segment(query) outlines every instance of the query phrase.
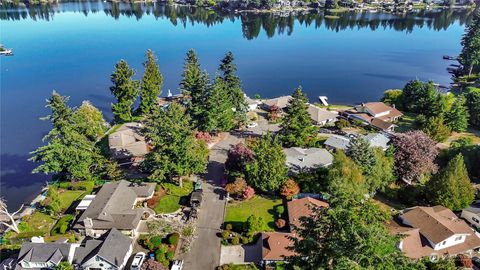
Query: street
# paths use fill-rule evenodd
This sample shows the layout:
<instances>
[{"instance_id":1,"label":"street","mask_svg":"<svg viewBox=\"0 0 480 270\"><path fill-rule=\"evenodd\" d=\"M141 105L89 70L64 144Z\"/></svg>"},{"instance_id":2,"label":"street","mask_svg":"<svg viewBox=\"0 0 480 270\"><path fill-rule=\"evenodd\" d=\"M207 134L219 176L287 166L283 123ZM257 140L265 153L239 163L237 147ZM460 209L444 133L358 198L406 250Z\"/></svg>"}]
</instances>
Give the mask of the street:
<instances>
[{"instance_id":1,"label":"street","mask_svg":"<svg viewBox=\"0 0 480 270\"><path fill-rule=\"evenodd\" d=\"M197 226L197 238L194 242L190 251L183 257L185 270L204 270L213 269L220 264L220 238L216 235L221 232L221 228L224 218L225 204L224 191L220 186L221 180L224 174L224 164L226 160L228 151L231 147L242 140L232 135L227 135L224 139L213 146L210 150L208 169L207 173L204 177L205 180L203 184L204 195L202 204L199 211Z\"/></svg>"}]
</instances>

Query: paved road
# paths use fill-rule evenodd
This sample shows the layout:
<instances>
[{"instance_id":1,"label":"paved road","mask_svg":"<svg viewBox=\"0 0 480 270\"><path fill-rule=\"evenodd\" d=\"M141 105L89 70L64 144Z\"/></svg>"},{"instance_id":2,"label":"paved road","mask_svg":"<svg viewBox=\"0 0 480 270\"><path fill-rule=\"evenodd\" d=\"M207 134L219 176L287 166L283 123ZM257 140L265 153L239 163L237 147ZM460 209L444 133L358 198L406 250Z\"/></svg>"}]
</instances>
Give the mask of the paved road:
<instances>
[{"instance_id":1,"label":"paved road","mask_svg":"<svg viewBox=\"0 0 480 270\"><path fill-rule=\"evenodd\" d=\"M220 239L216 234L221 232L221 226L224 220L225 200L220 198L224 192L220 187L221 180L224 174L224 163L226 160L228 150L234 145L240 141L240 139L229 134L225 139L213 146L210 150L210 160L208 166L208 172L205 178L206 180L203 187L204 191L204 196L197 223L197 229L198 237L193 244L189 253L184 258L184 270L208 270L213 269L220 264Z\"/></svg>"}]
</instances>

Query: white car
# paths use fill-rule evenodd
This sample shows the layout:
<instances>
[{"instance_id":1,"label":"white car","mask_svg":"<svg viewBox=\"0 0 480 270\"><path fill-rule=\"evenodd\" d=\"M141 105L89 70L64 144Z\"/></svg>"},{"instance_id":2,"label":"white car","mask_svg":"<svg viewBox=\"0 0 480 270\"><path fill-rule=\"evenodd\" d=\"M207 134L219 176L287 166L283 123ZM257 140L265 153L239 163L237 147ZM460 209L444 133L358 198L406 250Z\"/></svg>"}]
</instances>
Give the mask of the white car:
<instances>
[{"instance_id":1,"label":"white car","mask_svg":"<svg viewBox=\"0 0 480 270\"><path fill-rule=\"evenodd\" d=\"M146 254L144 252L140 252L136 254L135 255L131 265L131 270L139 270L145 258Z\"/></svg>"},{"instance_id":2,"label":"white car","mask_svg":"<svg viewBox=\"0 0 480 270\"><path fill-rule=\"evenodd\" d=\"M254 122L250 122L252 123L247 124L247 128L253 128L258 126L258 123Z\"/></svg>"},{"instance_id":3,"label":"white car","mask_svg":"<svg viewBox=\"0 0 480 270\"><path fill-rule=\"evenodd\" d=\"M171 270L182 270L183 264L183 260L175 260L172 265Z\"/></svg>"}]
</instances>

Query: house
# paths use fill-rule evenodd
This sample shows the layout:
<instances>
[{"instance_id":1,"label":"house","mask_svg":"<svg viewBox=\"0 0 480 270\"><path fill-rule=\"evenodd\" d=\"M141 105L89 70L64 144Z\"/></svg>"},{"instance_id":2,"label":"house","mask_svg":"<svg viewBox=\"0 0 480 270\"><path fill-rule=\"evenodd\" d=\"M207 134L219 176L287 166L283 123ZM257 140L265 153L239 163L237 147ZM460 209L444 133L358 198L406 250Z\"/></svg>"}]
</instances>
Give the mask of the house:
<instances>
[{"instance_id":1,"label":"house","mask_svg":"<svg viewBox=\"0 0 480 270\"><path fill-rule=\"evenodd\" d=\"M480 237L464 220L460 219L450 210L442 206L426 207L416 207L405 209L398 219L391 222L388 226L391 233L404 237L398 245L399 249L403 251L406 256L414 259L418 259L424 257L430 257L431 260L444 257L467 253L471 254L473 250L480 247Z\"/></svg>"},{"instance_id":2,"label":"house","mask_svg":"<svg viewBox=\"0 0 480 270\"><path fill-rule=\"evenodd\" d=\"M132 240L117 230L115 229L111 229L99 239L86 239L81 245L76 248L72 263L76 269L93 270L120 270L124 268L132 252Z\"/></svg>"},{"instance_id":3,"label":"house","mask_svg":"<svg viewBox=\"0 0 480 270\"><path fill-rule=\"evenodd\" d=\"M327 110L311 104L308 104L308 108L307 110L314 125L321 126L323 126L327 124L334 123L337 119L338 113L329 111Z\"/></svg>"},{"instance_id":4,"label":"house","mask_svg":"<svg viewBox=\"0 0 480 270\"><path fill-rule=\"evenodd\" d=\"M245 101L246 101L248 105L249 111L255 111L258 107L258 106L260 103L258 100L252 99L246 95L245 96Z\"/></svg>"},{"instance_id":5,"label":"house","mask_svg":"<svg viewBox=\"0 0 480 270\"><path fill-rule=\"evenodd\" d=\"M465 219L466 221L474 227L478 229L480 229L480 203L477 202L462 210L461 214L461 218Z\"/></svg>"},{"instance_id":6,"label":"house","mask_svg":"<svg viewBox=\"0 0 480 270\"><path fill-rule=\"evenodd\" d=\"M350 138L344 136L336 135L332 135L324 142L324 146L329 150L341 150L346 151L348 148L350 144Z\"/></svg>"},{"instance_id":7,"label":"house","mask_svg":"<svg viewBox=\"0 0 480 270\"><path fill-rule=\"evenodd\" d=\"M54 242L55 243L33 242L26 242L23 243L17 258L17 261L15 269L17 270L28 269L51 269L58 265L61 262L65 261L71 263L74 256L75 248L77 244Z\"/></svg>"},{"instance_id":8,"label":"house","mask_svg":"<svg viewBox=\"0 0 480 270\"><path fill-rule=\"evenodd\" d=\"M122 125L114 132L109 135L108 138L109 147L112 157L113 158L125 164L132 164L131 160L137 158L137 162L141 160L145 155L151 151L151 147L146 141L145 137L141 133L142 125L139 123L126 123Z\"/></svg>"},{"instance_id":9,"label":"house","mask_svg":"<svg viewBox=\"0 0 480 270\"><path fill-rule=\"evenodd\" d=\"M123 180L104 184L100 190L95 196L85 211L81 214L73 228L85 236L98 237L104 234L110 229L115 228L125 234L133 237L137 235L138 227L146 209L142 208L136 208L137 203L141 202L153 197L155 189L155 183L144 183L138 184Z\"/></svg>"},{"instance_id":10,"label":"house","mask_svg":"<svg viewBox=\"0 0 480 270\"><path fill-rule=\"evenodd\" d=\"M394 107L389 106L382 102L368 102L354 107L353 109L342 112L349 120L357 120L369 125L379 130L386 131L393 131L395 126L393 122L399 119L403 114L393 106Z\"/></svg>"},{"instance_id":11,"label":"house","mask_svg":"<svg viewBox=\"0 0 480 270\"><path fill-rule=\"evenodd\" d=\"M293 245L292 237L296 236L294 229L294 227L300 227L300 217L312 215L312 207L329 207L328 203L309 197L305 197L300 199L295 199L287 203L288 215L288 219L290 226L290 232L268 232L262 233L258 243L262 247L261 252L261 261L262 265L269 265L276 262L285 260L285 258L296 254L289 248Z\"/></svg>"},{"instance_id":12,"label":"house","mask_svg":"<svg viewBox=\"0 0 480 270\"><path fill-rule=\"evenodd\" d=\"M289 101L293 98L290 96L282 96L280 97L264 100L262 106L262 107L264 110L269 111L272 106L275 106L280 109L283 110L289 105Z\"/></svg>"},{"instance_id":13,"label":"house","mask_svg":"<svg viewBox=\"0 0 480 270\"><path fill-rule=\"evenodd\" d=\"M314 169L320 167L326 167L332 164L333 160L333 156L327 150L320 148L305 148L294 147L290 148L282 149L286 156L286 165L290 171L296 173L305 170Z\"/></svg>"},{"instance_id":14,"label":"house","mask_svg":"<svg viewBox=\"0 0 480 270\"><path fill-rule=\"evenodd\" d=\"M388 143L390 142L390 138L385 135L386 134L378 133L371 133L364 136L364 137L369 143L371 148L372 147L378 147L382 149L384 151L388 149Z\"/></svg>"}]
</instances>

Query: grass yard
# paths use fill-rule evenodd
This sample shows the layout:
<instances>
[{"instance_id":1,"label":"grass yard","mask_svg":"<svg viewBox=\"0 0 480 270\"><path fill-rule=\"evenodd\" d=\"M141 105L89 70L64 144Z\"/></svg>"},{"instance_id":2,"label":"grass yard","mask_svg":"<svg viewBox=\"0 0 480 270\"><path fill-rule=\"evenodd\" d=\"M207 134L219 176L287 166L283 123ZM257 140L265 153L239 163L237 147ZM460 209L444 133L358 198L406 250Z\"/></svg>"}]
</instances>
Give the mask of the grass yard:
<instances>
[{"instance_id":1,"label":"grass yard","mask_svg":"<svg viewBox=\"0 0 480 270\"><path fill-rule=\"evenodd\" d=\"M43 213L37 211L29 216L25 216L19 226L20 232L21 232L19 236L23 234L31 234L31 233L39 235L47 235L55 224L57 220Z\"/></svg>"},{"instance_id":2,"label":"grass yard","mask_svg":"<svg viewBox=\"0 0 480 270\"><path fill-rule=\"evenodd\" d=\"M414 113L404 112L404 115L397 121L394 123L398 126L395 129L396 132L401 132L401 133L409 131L414 129L414 123L417 116L418 115Z\"/></svg>"},{"instance_id":3,"label":"grass yard","mask_svg":"<svg viewBox=\"0 0 480 270\"><path fill-rule=\"evenodd\" d=\"M59 193L59 197L61 202L61 206L62 210L66 210L70 207L72 203L81 198L85 191L79 190L66 190L64 191Z\"/></svg>"},{"instance_id":4,"label":"grass yard","mask_svg":"<svg viewBox=\"0 0 480 270\"><path fill-rule=\"evenodd\" d=\"M277 198L272 199L267 197L259 196L258 195L247 201L235 202L227 205L226 213L224 223L231 223L234 227L243 224L247 220L250 215L254 215L262 217L271 231L275 229L274 221L275 217L274 208L278 205L282 205L282 200Z\"/></svg>"},{"instance_id":5,"label":"grass yard","mask_svg":"<svg viewBox=\"0 0 480 270\"><path fill-rule=\"evenodd\" d=\"M157 205L154 209L155 212L160 214L165 213L171 213L177 211L180 207L180 201L181 197L173 195L166 195L162 197Z\"/></svg>"}]
</instances>

